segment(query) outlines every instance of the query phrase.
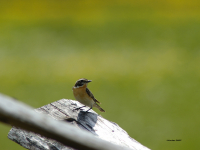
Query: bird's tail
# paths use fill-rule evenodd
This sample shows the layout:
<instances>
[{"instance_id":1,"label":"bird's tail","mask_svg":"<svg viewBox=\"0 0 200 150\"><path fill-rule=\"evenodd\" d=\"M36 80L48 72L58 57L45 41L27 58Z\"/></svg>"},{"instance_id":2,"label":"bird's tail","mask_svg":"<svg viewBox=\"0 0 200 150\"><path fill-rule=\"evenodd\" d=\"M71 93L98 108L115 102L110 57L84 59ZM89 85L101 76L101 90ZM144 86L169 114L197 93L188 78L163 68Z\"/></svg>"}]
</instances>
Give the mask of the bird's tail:
<instances>
[{"instance_id":1,"label":"bird's tail","mask_svg":"<svg viewBox=\"0 0 200 150\"><path fill-rule=\"evenodd\" d=\"M98 104L95 103L93 106L97 108L102 112L105 112L105 110L101 108Z\"/></svg>"}]
</instances>

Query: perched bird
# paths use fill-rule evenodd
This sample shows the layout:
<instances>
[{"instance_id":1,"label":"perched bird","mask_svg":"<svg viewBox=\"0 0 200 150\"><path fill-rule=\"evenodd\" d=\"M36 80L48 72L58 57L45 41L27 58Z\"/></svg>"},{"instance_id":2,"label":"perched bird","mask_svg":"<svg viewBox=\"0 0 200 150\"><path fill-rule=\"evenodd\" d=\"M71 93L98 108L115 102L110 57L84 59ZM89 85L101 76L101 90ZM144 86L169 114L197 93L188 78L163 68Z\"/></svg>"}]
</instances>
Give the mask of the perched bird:
<instances>
[{"instance_id":1,"label":"perched bird","mask_svg":"<svg viewBox=\"0 0 200 150\"><path fill-rule=\"evenodd\" d=\"M85 105L86 106L82 106L84 107L87 106L91 108L87 110L87 112L94 107L98 108L101 112L106 112L96 103L100 103L94 96L91 92L87 87L87 84L92 81L84 78L80 78L82 79L77 80L73 88L72 88L75 99L81 103ZM81 106L80 108L76 108L78 109L82 108Z\"/></svg>"}]
</instances>

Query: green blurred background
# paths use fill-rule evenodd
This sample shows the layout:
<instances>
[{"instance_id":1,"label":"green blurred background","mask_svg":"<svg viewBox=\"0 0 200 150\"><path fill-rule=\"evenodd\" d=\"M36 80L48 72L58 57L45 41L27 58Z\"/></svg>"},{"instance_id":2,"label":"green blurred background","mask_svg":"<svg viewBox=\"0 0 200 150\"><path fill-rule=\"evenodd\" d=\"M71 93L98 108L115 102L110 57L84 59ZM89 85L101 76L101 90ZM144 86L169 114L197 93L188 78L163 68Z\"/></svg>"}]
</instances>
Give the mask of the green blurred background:
<instances>
[{"instance_id":1,"label":"green blurred background","mask_svg":"<svg viewBox=\"0 0 200 150\"><path fill-rule=\"evenodd\" d=\"M74 99L71 89L77 79L85 77L94 81L88 85L90 89L106 111L106 113L102 113L96 109L95 110L105 118L118 124L133 138L149 148L156 150L189 150L196 150L200 148L199 128L200 124L199 118L200 94L200 5L200 0L168 0L164 1L152 0L131 1L133 0L101 1L85 0L81 1L53 0L11 1L0 1L0 92L16 98L33 107L37 108L63 98ZM0 148L4 150L22 150L23 148L6 137L11 127L0 123ZM168 139L182 139L178 142L169 142Z\"/></svg>"}]
</instances>

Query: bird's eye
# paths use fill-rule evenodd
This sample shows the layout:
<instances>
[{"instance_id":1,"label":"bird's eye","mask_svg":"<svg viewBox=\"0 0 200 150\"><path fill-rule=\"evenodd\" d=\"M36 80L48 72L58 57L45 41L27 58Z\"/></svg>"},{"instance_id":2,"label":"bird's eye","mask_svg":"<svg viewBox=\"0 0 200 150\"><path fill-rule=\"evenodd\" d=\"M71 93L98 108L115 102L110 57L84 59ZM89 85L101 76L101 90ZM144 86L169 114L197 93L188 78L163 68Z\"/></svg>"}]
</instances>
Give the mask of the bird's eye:
<instances>
[{"instance_id":1,"label":"bird's eye","mask_svg":"<svg viewBox=\"0 0 200 150\"><path fill-rule=\"evenodd\" d=\"M85 81L83 80L81 80L80 84L83 85L84 85Z\"/></svg>"}]
</instances>

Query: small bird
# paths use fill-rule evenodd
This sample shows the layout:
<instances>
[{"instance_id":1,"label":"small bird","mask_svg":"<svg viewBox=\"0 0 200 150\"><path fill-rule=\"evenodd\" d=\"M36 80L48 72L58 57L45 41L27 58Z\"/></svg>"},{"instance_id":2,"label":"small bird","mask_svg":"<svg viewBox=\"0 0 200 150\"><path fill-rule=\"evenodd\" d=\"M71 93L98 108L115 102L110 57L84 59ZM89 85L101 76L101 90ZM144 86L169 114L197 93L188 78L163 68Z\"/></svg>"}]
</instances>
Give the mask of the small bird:
<instances>
[{"instance_id":1,"label":"small bird","mask_svg":"<svg viewBox=\"0 0 200 150\"><path fill-rule=\"evenodd\" d=\"M73 91L74 96L76 100L85 105L86 106L82 106L84 107L87 106L91 108L86 111L87 112L94 107L98 108L101 112L105 112L106 111L102 109L97 103L101 104L100 103L99 101L98 101L87 87L87 84L93 80L84 79L86 78L82 78L78 80L77 80L75 84L72 89ZM81 106L80 108L76 108L78 109L82 108Z\"/></svg>"}]
</instances>

